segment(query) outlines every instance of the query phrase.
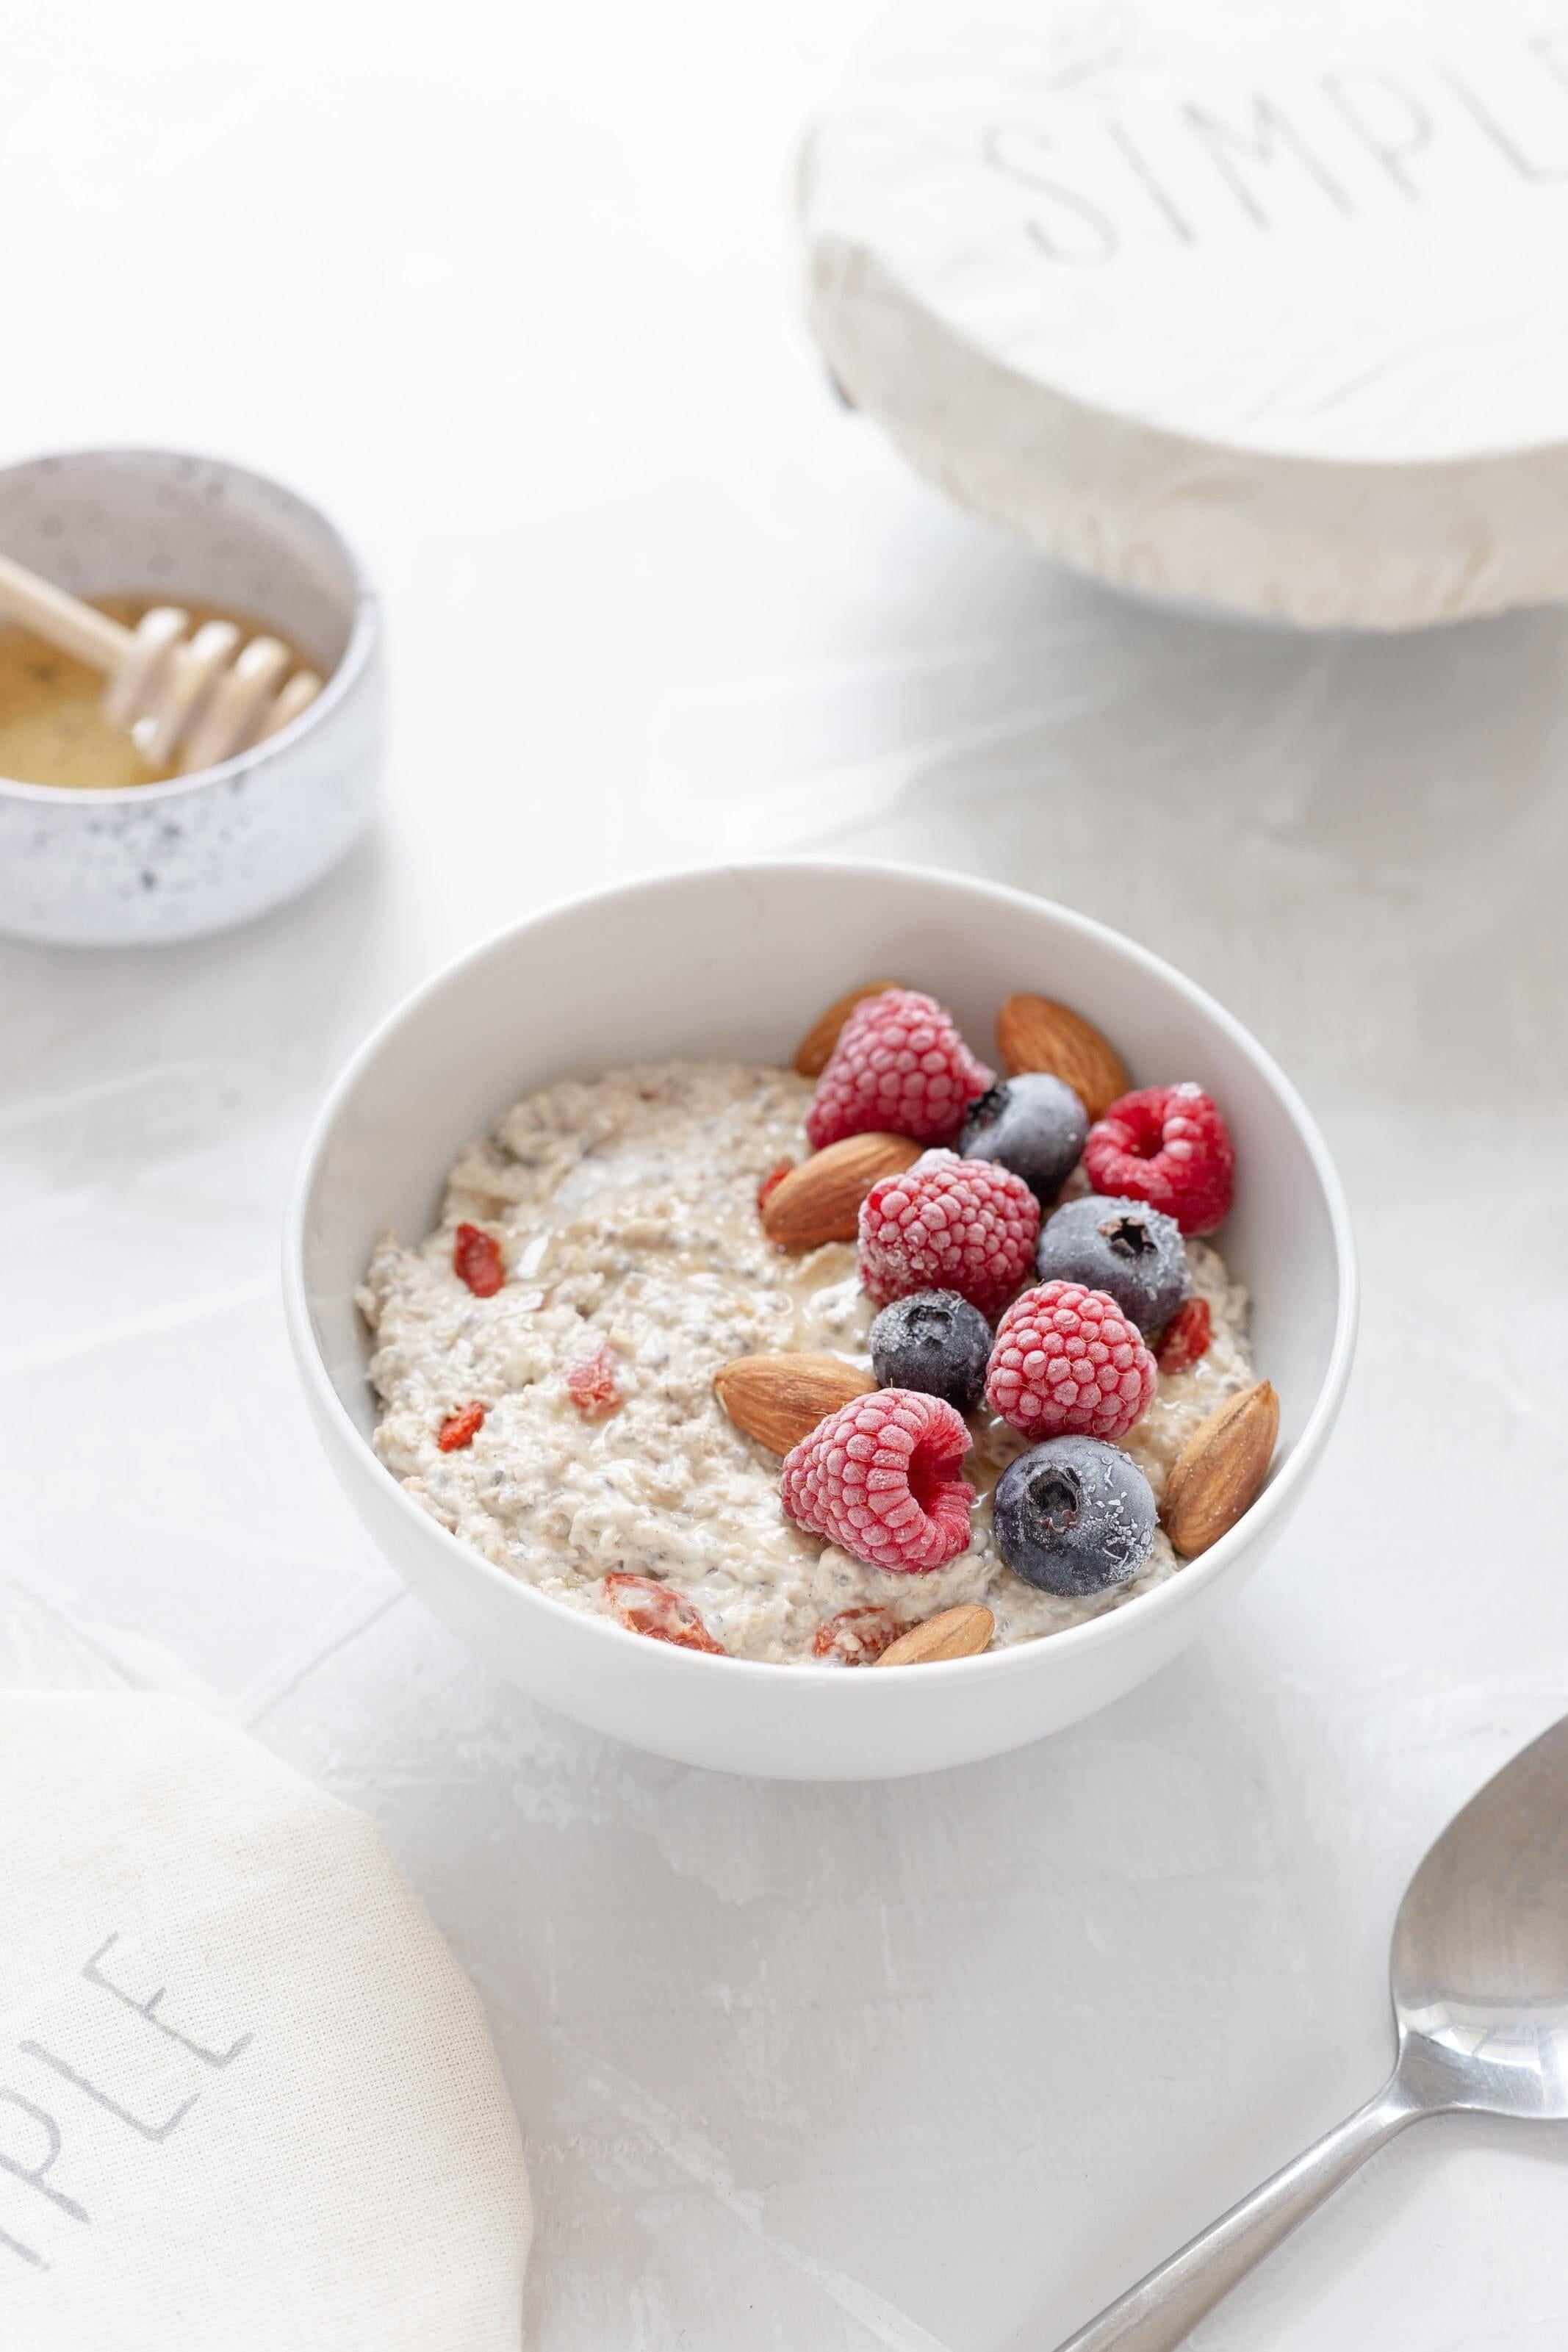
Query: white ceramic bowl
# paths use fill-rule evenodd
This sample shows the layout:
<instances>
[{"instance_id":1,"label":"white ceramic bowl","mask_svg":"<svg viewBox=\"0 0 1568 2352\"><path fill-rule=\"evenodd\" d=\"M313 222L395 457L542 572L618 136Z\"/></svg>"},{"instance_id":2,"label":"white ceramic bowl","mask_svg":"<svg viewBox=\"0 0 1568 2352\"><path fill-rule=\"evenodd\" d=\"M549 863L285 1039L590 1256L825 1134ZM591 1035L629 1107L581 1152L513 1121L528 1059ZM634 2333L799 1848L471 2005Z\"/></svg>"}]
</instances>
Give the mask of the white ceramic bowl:
<instances>
[{"instance_id":1,"label":"white ceramic bowl","mask_svg":"<svg viewBox=\"0 0 1568 2352\"><path fill-rule=\"evenodd\" d=\"M257 916L306 889L342 857L370 821L380 757L383 704L377 604L352 553L327 518L292 493L237 466L169 451L106 450L60 454L0 468L0 549L78 594L149 593L213 604L277 626L328 679L324 690L290 727L230 761L168 782L89 793L0 779L0 932L68 945L108 946L173 941L212 932Z\"/></svg>"},{"instance_id":2,"label":"white ceramic bowl","mask_svg":"<svg viewBox=\"0 0 1568 2352\"><path fill-rule=\"evenodd\" d=\"M999 1753L1068 1725L1131 1690L1185 1646L1268 1551L1300 1498L1339 1408L1352 1350L1356 1287L1352 1238L1339 1181L1311 1119L1281 1072L1237 1023L1171 968L1097 923L1019 892L935 873L876 865L789 863L683 873L564 906L479 947L416 992L372 1037L334 1087L309 1147L287 1223L285 1276L290 1333L311 1407L337 1473L367 1527L412 1586L491 1664L536 1697L596 1728L683 1762L778 1777L834 1780L900 1776ZM635 1060L720 1055L783 1062L821 1007L870 973L891 971L942 998L983 1051L1003 997L1023 988L1069 1000L1107 1030L1140 1084L1191 1076L1213 1089L1233 1129L1239 1160L1237 1203L1222 1237L1228 1264L1253 1289L1256 1360L1282 1398L1282 1440L1268 1488L1236 1528L1199 1559L1147 1595L1077 1628L971 1660L868 1672L717 1659L657 1643L551 1601L451 1537L411 1501L370 1450L373 1406L353 1293L378 1233L389 1225L412 1241L437 1221L446 1171L459 1149L530 1087Z\"/></svg>"}]
</instances>

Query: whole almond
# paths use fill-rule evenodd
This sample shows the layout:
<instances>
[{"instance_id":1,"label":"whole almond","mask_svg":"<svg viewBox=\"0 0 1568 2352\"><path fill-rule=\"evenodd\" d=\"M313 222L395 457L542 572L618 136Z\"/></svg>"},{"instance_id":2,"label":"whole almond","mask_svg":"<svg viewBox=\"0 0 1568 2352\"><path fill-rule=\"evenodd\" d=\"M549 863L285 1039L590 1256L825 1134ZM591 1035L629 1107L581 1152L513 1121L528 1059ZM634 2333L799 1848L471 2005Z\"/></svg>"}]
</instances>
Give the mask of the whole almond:
<instances>
[{"instance_id":1,"label":"whole almond","mask_svg":"<svg viewBox=\"0 0 1568 2352\"><path fill-rule=\"evenodd\" d=\"M1168 1476L1162 1506L1162 1519L1175 1550L1191 1559L1208 1549L1234 1526L1262 1489L1279 1433L1279 1402L1272 1385L1263 1381L1226 1400L1193 1433Z\"/></svg>"},{"instance_id":2,"label":"whole almond","mask_svg":"<svg viewBox=\"0 0 1568 2352\"><path fill-rule=\"evenodd\" d=\"M826 1416L877 1386L870 1374L835 1356L803 1352L744 1357L726 1364L714 1377L714 1387L723 1409L738 1429L783 1456L811 1433Z\"/></svg>"},{"instance_id":3,"label":"whole almond","mask_svg":"<svg viewBox=\"0 0 1568 2352\"><path fill-rule=\"evenodd\" d=\"M921 1155L923 1147L907 1138L877 1131L848 1137L818 1151L784 1178L769 1193L761 1213L763 1231L776 1245L791 1251L805 1251L833 1241L856 1239L860 1204L880 1177L906 1171Z\"/></svg>"},{"instance_id":4,"label":"whole almond","mask_svg":"<svg viewBox=\"0 0 1568 2352\"><path fill-rule=\"evenodd\" d=\"M794 1056L793 1066L798 1074L808 1078L819 1076L830 1058L846 1019L859 1003L902 983L882 979L861 986L838 998L818 1017L802 1039Z\"/></svg>"},{"instance_id":5,"label":"whole almond","mask_svg":"<svg viewBox=\"0 0 1568 2352\"><path fill-rule=\"evenodd\" d=\"M1010 1075L1042 1071L1057 1076L1078 1093L1091 1121L1102 1118L1112 1102L1130 1090L1129 1075L1115 1050L1097 1029L1065 1004L1035 994L1016 994L1005 1002L996 1023L997 1050Z\"/></svg>"},{"instance_id":6,"label":"whole almond","mask_svg":"<svg viewBox=\"0 0 1568 2352\"><path fill-rule=\"evenodd\" d=\"M890 1643L875 1662L877 1667L934 1662L973 1656L987 1649L994 1626L994 1613L981 1604L961 1604L921 1621Z\"/></svg>"}]
</instances>

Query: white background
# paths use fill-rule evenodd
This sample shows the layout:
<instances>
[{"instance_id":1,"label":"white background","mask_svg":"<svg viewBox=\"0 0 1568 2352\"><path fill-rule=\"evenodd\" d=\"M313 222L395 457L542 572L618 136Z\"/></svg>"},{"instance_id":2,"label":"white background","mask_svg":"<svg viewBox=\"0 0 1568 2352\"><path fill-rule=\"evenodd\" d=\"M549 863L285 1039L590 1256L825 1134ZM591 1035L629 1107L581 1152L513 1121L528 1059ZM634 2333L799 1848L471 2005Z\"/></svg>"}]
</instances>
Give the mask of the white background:
<instances>
[{"instance_id":1,"label":"white background","mask_svg":"<svg viewBox=\"0 0 1568 2352\"><path fill-rule=\"evenodd\" d=\"M1563 1197L1568 1077L1562 1005L1568 618L1541 614L1398 643L1305 641L1163 616L1078 584L951 514L829 395L800 325L789 181L800 126L900 38L894 0L437 6L148 5L12 9L5 36L5 452L139 438L230 454L321 498L362 546L388 596L396 684L385 821L374 844L303 905L237 935L185 950L100 957L0 945L0 1670L12 1680L189 1692L376 1817L484 1994L526 2122L542 2218L528 2298L535 2352L1037 2352L1372 2088L1388 2056L1383 1954L1406 1872L1458 1801L1568 1702ZM844 1789L748 1784L644 1759L523 1703L423 1615L359 1536L318 1456L285 1353L275 1270L279 1209L303 1130L334 1067L397 994L482 932L576 888L681 861L802 849L922 858L1039 887L1131 930L1218 992L1298 1076L1344 1168L1366 1257L1364 1339L1347 1414L1310 1499L1271 1565L1198 1651L1116 1710L1027 1754L921 1781ZM1568 2326L1568 2143L1459 2124L1401 2141L1199 2334L1204 2352L1559 2352Z\"/></svg>"}]
</instances>

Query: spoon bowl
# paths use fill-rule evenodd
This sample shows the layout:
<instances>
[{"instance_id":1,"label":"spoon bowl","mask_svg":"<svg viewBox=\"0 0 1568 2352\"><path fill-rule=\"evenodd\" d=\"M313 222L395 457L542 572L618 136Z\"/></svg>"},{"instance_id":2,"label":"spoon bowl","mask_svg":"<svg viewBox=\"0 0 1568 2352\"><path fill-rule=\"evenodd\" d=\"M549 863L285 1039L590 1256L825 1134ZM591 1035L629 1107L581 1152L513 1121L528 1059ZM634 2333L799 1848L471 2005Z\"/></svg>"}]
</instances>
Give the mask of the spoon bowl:
<instances>
[{"instance_id":1,"label":"spoon bowl","mask_svg":"<svg viewBox=\"0 0 1568 2352\"><path fill-rule=\"evenodd\" d=\"M1059 2347L1059 2352L1171 2352L1247 2273L1397 2132L1424 2116L1465 2110L1534 2121L1568 2120L1568 1718L1563 1718L1512 1760L1470 1801L1436 1840L1416 1870L1399 1908L1391 1954L1391 1982L1399 2041L1395 2067L1387 2084L1366 2105L1156 2269Z\"/></svg>"},{"instance_id":2,"label":"spoon bowl","mask_svg":"<svg viewBox=\"0 0 1568 2352\"><path fill-rule=\"evenodd\" d=\"M1480 1790L1436 1841L1415 1873L1400 1907L1394 1936L1390 1974L1401 2044L1396 2076L1420 2094L1423 2107L1465 2109L1547 2120L1568 2120L1568 1722L1567 1718L1542 1735Z\"/></svg>"}]
</instances>

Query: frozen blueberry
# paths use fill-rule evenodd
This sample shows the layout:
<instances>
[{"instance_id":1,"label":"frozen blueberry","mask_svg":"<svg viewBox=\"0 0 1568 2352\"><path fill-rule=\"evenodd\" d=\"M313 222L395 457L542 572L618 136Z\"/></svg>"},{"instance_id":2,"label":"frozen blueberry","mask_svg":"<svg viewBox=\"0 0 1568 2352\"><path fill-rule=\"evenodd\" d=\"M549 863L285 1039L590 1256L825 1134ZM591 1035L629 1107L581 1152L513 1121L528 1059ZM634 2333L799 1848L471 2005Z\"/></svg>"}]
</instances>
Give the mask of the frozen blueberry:
<instances>
[{"instance_id":1,"label":"frozen blueberry","mask_svg":"<svg viewBox=\"0 0 1568 2352\"><path fill-rule=\"evenodd\" d=\"M1057 1209L1042 1229L1036 1255L1039 1279L1074 1281L1110 1296L1145 1336L1161 1329L1182 1302L1187 1284L1187 1261L1181 1230L1173 1219L1141 1201L1089 1194Z\"/></svg>"},{"instance_id":2,"label":"frozen blueberry","mask_svg":"<svg viewBox=\"0 0 1568 2352\"><path fill-rule=\"evenodd\" d=\"M958 1145L962 1157L996 1161L1024 1179L1044 1207L1053 1202L1081 1156L1088 1133L1088 1118L1079 1096L1059 1078L1046 1073L1022 1073L995 1085L973 1105Z\"/></svg>"},{"instance_id":3,"label":"frozen blueberry","mask_svg":"<svg viewBox=\"0 0 1568 2352\"><path fill-rule=\"evenodd\" d=\"M1031 1586L1063 1596L1082 1599L1130 1581L1145 1562L1153 1540L1156 1513L1152 1492L1142 1471L1120 1448L1100 1440L1076 1434L1053 1437L1010 1464L994 1490L993 1517L996 1543L1007 1565Z\"/></svg>"},{"instance_id":4,"label":"frozen blueberry","mask_svg":"<svg viewBox=\"0 0 1568 2352\"><path fill-rule=\"evenodd\" d=\"M931 1290L908 1296L881 1309L871 1325L869 1342L875 1375L879 1386L910 1389L942 1398L963 1413L974 1410L982 1399L993 1339L991 1328L980 1311L954 1291Z\"/></svg>"}]
</instances>

